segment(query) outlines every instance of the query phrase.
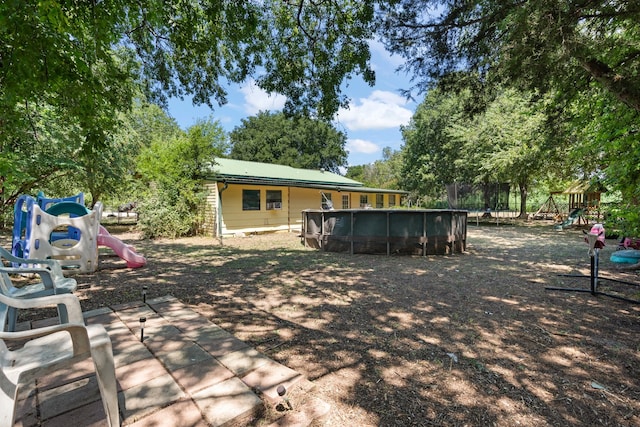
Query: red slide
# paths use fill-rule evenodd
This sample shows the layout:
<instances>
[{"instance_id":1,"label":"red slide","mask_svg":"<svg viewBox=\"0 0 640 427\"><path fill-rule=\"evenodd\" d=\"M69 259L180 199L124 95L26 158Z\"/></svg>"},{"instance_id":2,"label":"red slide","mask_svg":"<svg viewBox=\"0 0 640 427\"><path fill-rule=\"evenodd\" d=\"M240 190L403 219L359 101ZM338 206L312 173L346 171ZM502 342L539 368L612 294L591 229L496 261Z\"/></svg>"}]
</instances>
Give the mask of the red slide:
<instances>
[{"instance_id":1,"label":"red slide","mask_svg":"<svg viewBox=\"0 0 640 427\"><path fill-rule=\"evenodd\" d=\"M97 238L97 242L99 246L105 246L110 248L122 259L126 261L128 268L138 268L143 267L146 263L146 258L138 254L131 246L126 244L121 240L113 236L102 226L100 226Z\"/></svg>"}]
</instances>

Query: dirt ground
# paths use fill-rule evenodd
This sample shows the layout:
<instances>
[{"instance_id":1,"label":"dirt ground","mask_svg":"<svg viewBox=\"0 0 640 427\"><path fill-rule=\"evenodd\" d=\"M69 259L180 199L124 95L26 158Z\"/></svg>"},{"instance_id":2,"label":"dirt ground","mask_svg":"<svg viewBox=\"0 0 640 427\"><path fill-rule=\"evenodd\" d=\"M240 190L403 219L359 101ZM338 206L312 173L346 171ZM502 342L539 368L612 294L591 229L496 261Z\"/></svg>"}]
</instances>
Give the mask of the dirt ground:
<instances>
[{"instance_id":1,"label":"dirt ground","mask_svg":"<svg viewBox=\"0 0 640 427\"><path fill-rule=\"evenodd\" d=\"M167 241L142 241L126 230L110 229L148 258L148 266L133 270L102 247L101 269L94 274L77 275L84 310L141 299L142 286L147 284L149 297L173 295L270 357L306 375L315 385L312 393L332 406L321 426L565 426L569 425L640 426L640 305L588 293L545 290L549 286L589 288L590 278L560 276L564 274L589 274L589 257L581 230L555 231L548 221L514 225L469 224L467 250L464 254L425 257L336 254L305 248L295 234L283 234L226 238L222 241L200 238ZM637 272L619 272L608 259L618 242L610 239L600 254L600 275L640 284ZM598 290L640 300L640 287L602 280Z\"/></svg>"}]
</instances>

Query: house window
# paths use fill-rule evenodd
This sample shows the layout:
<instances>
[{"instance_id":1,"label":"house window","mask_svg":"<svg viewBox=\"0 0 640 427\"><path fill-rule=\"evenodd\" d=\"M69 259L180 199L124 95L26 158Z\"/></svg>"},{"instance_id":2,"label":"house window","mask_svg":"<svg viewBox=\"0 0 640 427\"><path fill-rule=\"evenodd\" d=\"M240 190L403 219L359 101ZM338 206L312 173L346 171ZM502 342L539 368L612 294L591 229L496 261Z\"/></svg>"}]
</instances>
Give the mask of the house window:
<instances>
[{"instance_id":1,"label":"house window","mask_svg":"<svg viewBox=\"0 0 640 427\"><path fill-rule=\"evenodd\" d=\"M243 190L242 195L243 210L260 210L260 190Z\"/></svg>"},{"instance_id":2,"label":"house window","mask_svg":"<svg viewBox=\"0 0 640 427\"><path fill-rule=\"evenodd\" d=\"M368 195L364 194L363 194L361 195L360 196L360 208L367 208L368 206Z\"/></svg>"},{"instance_id":3,"label":"house window","mask_svg":"<svg viewBox=\"0 0 640 427\"><path fill-rule=\"evenodd\" d=\"M266 210L275 210L282 209L282 190L266 190Z\"/></svg>"},{"instance_id":4,"label":"house window","mask_svg":"<svg viewBox=\"0 0 640 427\"><path fill-rule=\"evenodd\" d=\"M376 208L383 208L384 206L384 195L382 194L376 194Z\"/></svg>"},{"instance_id":5,"label":"house window","mask_svg":"<svg viewBox=\"0 0 640 427\"><path fill-rule=\"evenodd\" d=\"M342 197L342 209L348 209L350 208L349 201L349 195L347 194L343 194Z\"/></svg>"},{"instance_id":6,"label":"house window","mask_svg":"<svg viewBox=\"0 0 640 427\"><path fill-rule=\"evenodd\" d=\"M390 194L389 197L389 206L391 207L396 205L396 195L394 194Z\"/></svg>"},{"instance_id":7,"label":"house window","mask_svg":"<svg viewBox=\"0 0 640 427\"><path fill-rule=\"evenodd\" d=\"M321 205L322 209L329 210L333 208L332 195L331 193L327 193L321 192Z\"/></svg>"}]
</instances>

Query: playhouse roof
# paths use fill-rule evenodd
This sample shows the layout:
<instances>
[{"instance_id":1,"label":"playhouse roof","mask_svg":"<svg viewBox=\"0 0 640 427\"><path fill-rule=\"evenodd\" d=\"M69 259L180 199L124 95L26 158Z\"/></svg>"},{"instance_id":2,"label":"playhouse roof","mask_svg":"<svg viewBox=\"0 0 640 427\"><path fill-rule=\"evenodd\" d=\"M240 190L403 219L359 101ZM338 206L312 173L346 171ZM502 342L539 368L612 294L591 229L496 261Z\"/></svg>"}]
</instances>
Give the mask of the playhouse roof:
<instances>
[{"instance_id":1,"label":"playhouse roof","mask_svg":"<svg viewBox=\"0 0 640 427\"><path fill-rule=\"evenodd\" d=\"M370 188L366 187L361 183L338 174L322 170L302 169L281 165L221 158L215 158L215 164L211 165L212 180L238 184L286 186L341 190L346 191L373 192L390 192L397 193L403 191Z\"/></svg>"},{"instance_id":2,"label":"playhouse roof","mask_svg":"<svg viewBox=\"0 0 640 427\"><path fill-rule=\"evenodd\" d=\"M566 194L578 194L599 193L603 193L607 191L607 190L602 183L598 181L593 181L587 180L583 181L579 180L571 183L567 189L566 189L561 193Z\"/></svg>"}]
</instances>

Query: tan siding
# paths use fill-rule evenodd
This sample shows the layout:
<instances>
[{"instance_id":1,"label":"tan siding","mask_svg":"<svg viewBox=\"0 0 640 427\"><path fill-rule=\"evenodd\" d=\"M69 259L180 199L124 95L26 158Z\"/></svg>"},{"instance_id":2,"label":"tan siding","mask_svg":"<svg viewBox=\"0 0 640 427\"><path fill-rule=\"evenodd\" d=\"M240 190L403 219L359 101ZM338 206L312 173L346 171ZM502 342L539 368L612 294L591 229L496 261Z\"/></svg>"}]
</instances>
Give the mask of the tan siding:
<instances>
[{"instance_id":1,"label":"tan siding","mask_svg":"<svg viewBox=\"0 0 640 427\"><path fill-rule=\"evenodd\" d=\"M322 193L331 194L331 199L336 209L342 209L342 195L348 195L350 204L349 208L360 208L360 194L367 194L370 205L375 206L375 193L346 192L323 190L309 188L239 184L230 184L225 190L222 183L218 183L217 188L210 182L205 185L210 189L206 209L207 215L206 230L207 234L216 235L218 230L216 209L222 209L221 228L223 234L283 231L297 232L301 231L302 217L302 211L306 209L321 209L322 203ZM242 189L260 190L260 210L251 211L242 209ZM266 190L277 190L282 192L282 208L266 210ZM384 194L384 206L388 208L388 195ZM221 189L221 200L216 197ZM399 203L400 193L396 197Z\"/></svg>"},{"instance_id":2,"label":"tan siding","mask_svg":"<svg viewBox=\"0 0 640 427\"><path fill-rule=\"evenodd\" d=\"M205 182L204 184L207 194L204 209L204 219L203 230L205 235L210 236L217 236L217 230L218 188L215 182Z\"/></svg>"},{"instance_id":3,"label":"tan siding","mask_svg":"<svg viewBox=\"0 0 640 427\"><path fill-rule=\"evenodd\" d=\"M294 230L299 231L301 230L302 218L302 211L306 209L321 209L321 194L320 190L316 189L293 187L290 189L291 199L291 225Z\"/></svg>"},{"instance_id":4,"label":"tan siding","mask_svg":"<svg viewBox=\"0 0 640 427\"><path fill-rule=\"evenodd\" d=\"M264 186L248 185L230 185L222 194L223 222L224 232L228 233L239 232L263 231L287 229L289 225L288 209L289 205L288 203L289 199L287 187ZM260 190L260 210L242 210L242 190ZM276 190L282 192L282 205L281 209L266 209L266 190Z\"/></svg>"}]
</instances>

